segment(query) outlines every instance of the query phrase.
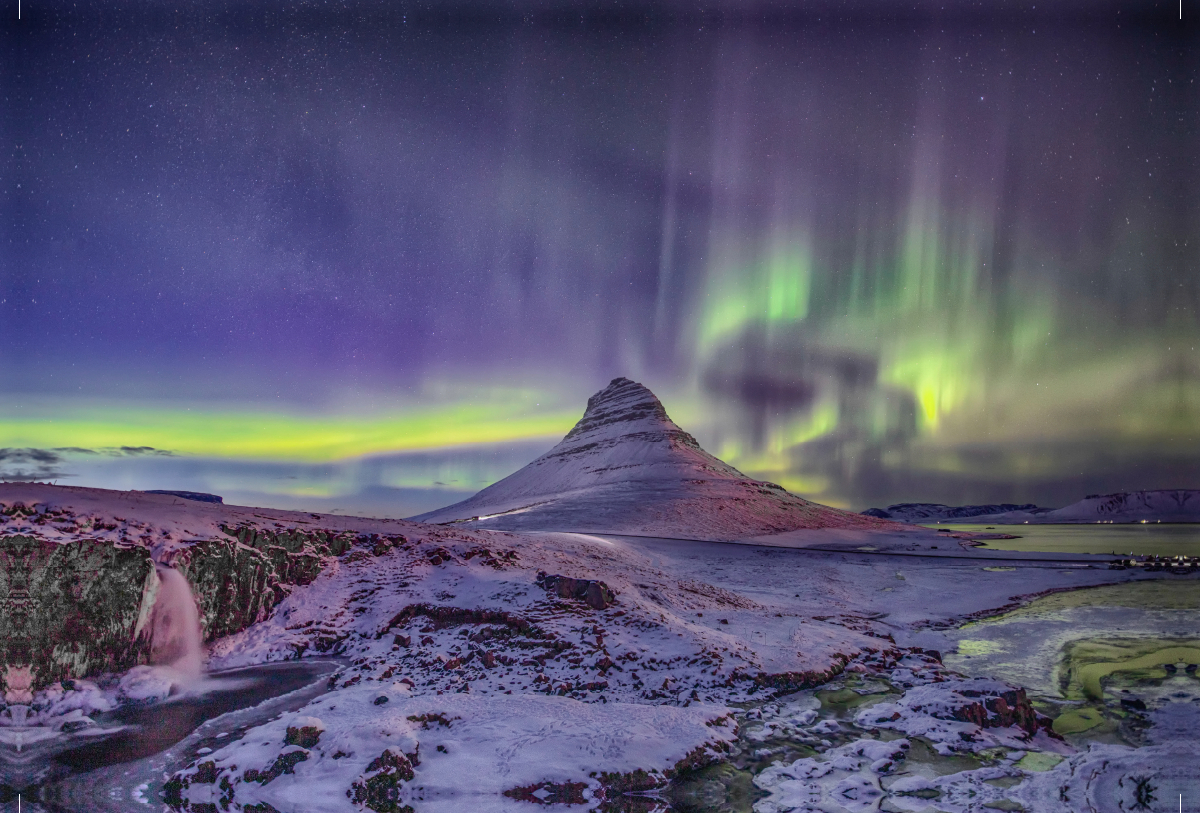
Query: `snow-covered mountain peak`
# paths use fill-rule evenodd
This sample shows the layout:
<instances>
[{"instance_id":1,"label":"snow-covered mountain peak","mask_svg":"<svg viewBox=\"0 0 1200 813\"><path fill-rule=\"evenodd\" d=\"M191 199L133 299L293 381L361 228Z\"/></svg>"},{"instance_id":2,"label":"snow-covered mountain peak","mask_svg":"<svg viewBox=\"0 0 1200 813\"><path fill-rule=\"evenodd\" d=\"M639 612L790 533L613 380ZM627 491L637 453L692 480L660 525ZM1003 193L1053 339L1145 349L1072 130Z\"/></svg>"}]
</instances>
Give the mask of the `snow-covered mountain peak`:
<instances>
[{"instance_id":1,"label":"snow-covered mountain peak","mask_svg":"<svg viewBox=\"0 0 1200 813\"><path fill-rule=\"evenodd\" d=\"M584 415L560 443L530 464L462 502L411 519L422 523L468 522L480 527L510 530L618 530L693 535L699 538L739 538L799 528L872 528L892 525L889 521L855 515L811 503L775 485L754 480L706 452L691 435L672 422L658 398L644 385L619 377L589 399Z\"/></svg>"},{"instance_id":2,"label":"snow-covered mountain peak","mask_svg":"<svg viewBox=\"0 0 1200 813\"><path fill-rule=\"evenodd\" d=\"M639 383L621 377L615 379L604 389L589 398L584 415L563 440L568 440L603 431L606 435L615 431L622 432L630 428L629 424L657 424L667 426L672 429L679 429L671 421L658 398L647 388Z\"/></svg>"}]
</instances>

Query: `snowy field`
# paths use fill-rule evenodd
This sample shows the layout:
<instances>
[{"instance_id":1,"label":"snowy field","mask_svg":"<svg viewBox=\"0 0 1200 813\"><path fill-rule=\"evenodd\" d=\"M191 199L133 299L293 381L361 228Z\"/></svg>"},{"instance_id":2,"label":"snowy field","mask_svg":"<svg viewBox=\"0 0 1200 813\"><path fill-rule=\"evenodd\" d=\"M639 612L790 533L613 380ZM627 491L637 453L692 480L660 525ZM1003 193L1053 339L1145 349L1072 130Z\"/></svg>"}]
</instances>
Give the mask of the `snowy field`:
<instances>
[{"instance_id":1,"label":"snowy field","mask_svg":"<svg viewBox=\"0 0 1200 813\"><path fill-rule=\"evenodd\" d=\"M1195 586L1195 578L1110 570L1104 557L983 550L957 535L925 529L808 529L732 542L608 534L498 531L243 508L154 495L6 485L3 503L28 509L7 515L3 531L63 544L88 538L147 548L162 563L235 527L346 533L354 542L341 554L325 556L312 583L293 585L263 620L206 646L210 671L336 655L346 664L319 693L240 727L222 740L188 738L161 759L96 773L90 792L108 810L141 810L162 805L193 811L533 811L546 804L577 810L905 811L1062 810L1065 799L1113 811L1193 781L1192 699L1179 700L1196 681L1184 662L1143 706L1137 742L1066 735L1024 691L1054 692L1046 671L1065 626L1030 628L1052 644L1022 666L986 658L1004 644L1002 630L980 645L962 623L1022 607L1036 596L1112 584ZM40 729L61 734L122 703L163 703L187 681L160 667L139 667L118 679L40 686L22 714L36 714ZM1121 611L1081 610L1092 634L1122 623ZM90 809L64 802L84 784L75 776L73 790L42 788L61 810ZM35 729L13 725L14 705L0 741L20 742ZM1121 707L1074 710L1074 722Z\"/></svg>"}]
</instances>

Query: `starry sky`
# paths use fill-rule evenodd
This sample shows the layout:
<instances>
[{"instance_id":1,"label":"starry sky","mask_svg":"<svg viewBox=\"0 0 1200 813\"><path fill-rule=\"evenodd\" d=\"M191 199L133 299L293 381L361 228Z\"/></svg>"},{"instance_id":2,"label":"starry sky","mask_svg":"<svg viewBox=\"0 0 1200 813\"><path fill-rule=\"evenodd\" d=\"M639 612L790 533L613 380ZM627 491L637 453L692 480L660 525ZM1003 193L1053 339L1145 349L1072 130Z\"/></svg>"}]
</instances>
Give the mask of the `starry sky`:
<instances>
[{"instance_id":1,"label":"starry sky","mask_svg":"<svg viewBox=\"0 0 1200 813\"><path fill-rule=\"evenodd\" d=\"M825 503L857 509L903 501L1016 501L1058 506L1103 490L1200 486L1200 56L1195 27L1171 3L1062 3L1051 13L1029 4L919 4L899 17L884 3L764 7L762 15L686 14L677 6L496 5L308 4L79 5L30 2L3 24L0 215L0 477L108 487L201 489L240 503L404 516L454 502L520 467L552 446L581 415L587 397L618 375L644 382L706 449L744 471Z\"/></svg>"}]
</instances>

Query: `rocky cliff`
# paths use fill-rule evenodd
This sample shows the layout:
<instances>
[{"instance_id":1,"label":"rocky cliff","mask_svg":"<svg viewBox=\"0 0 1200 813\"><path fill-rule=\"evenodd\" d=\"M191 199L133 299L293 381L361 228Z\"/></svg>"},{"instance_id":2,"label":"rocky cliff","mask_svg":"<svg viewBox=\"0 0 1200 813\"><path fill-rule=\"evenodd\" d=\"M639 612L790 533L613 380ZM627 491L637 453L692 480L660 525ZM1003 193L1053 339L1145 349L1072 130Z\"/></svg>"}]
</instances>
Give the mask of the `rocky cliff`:
<instances>
[{"instance_id":1,"label":"rocky cliff","mask_svg":"<svg viewBox=\"0 0 1200 813\"><path fill-rule=\"evenodd\" d=\"M275 605L296 586L310 584L330 559L347 553L355 543L377 549L402 544L405 536L358 529L355 520L292 512L274 512L175 499L171 496L55 487L36 484L0 484L0 691L29 682L33 691L54 682L128 669L148 660L147 624L159 587L155 563L176 568L187 578L197 603L204 639L210 641L236 632L268 617ZM317 520L330 520L341 527L322 527ZM22 702L15 694L8 702Z\"/></svg>"},{"instance_id":2,"label":"rocky cliff","mask_svg":"<svg viewBox=\"0 0 1200 813\"><path fill-rule=\"evenodd\" d=\"M127 668L146 659L149 643L141 636L157 582L149 552L142 548L120 548L103 542L81 541L60 544L22 535L0 536L0 676L8 690L8 669L32 669L33 688L64 679Z\"/></svg>"}]
</instances>

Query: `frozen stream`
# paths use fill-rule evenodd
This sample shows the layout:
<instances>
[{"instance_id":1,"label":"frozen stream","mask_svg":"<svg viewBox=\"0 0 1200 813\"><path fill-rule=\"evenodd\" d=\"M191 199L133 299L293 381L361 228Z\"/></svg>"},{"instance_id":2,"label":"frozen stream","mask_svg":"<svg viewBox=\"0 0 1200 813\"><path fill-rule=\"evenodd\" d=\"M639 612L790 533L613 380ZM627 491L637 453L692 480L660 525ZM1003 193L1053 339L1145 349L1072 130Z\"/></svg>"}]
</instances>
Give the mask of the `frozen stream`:
<instances>
[{"instance_id":1,"label":"frozen stream","mask_svg":"<svg viewBox=\"0 0 1200 813\"><path fill-rule=\"evenodd\" d=\"M6 782L0 787L0 810L17 811L17 792L21 793L21 811L48 811L77 813L162 810L159 795L164 775L208 749L215 748L285 711L296 710L327 690L327 678L341 666L331 659L270 664L207 676L205 690L156 704L124 707L96 718L97 726L80 735L44 739L19 751L10 746L0 746L0 769Z\"/></svg>"}]
</instances>

